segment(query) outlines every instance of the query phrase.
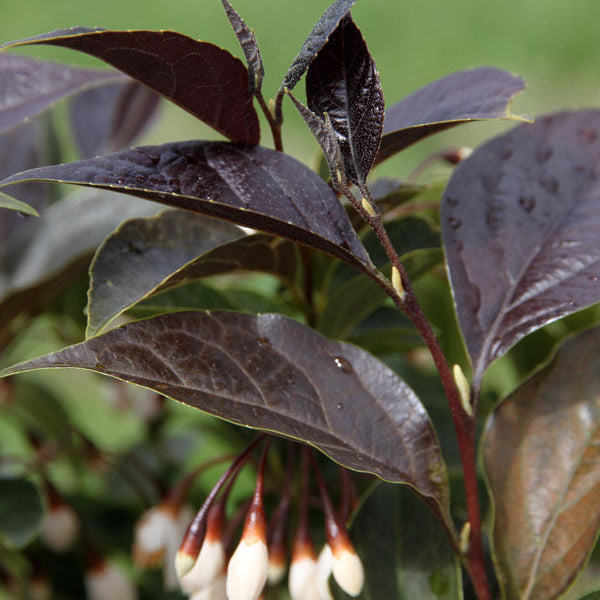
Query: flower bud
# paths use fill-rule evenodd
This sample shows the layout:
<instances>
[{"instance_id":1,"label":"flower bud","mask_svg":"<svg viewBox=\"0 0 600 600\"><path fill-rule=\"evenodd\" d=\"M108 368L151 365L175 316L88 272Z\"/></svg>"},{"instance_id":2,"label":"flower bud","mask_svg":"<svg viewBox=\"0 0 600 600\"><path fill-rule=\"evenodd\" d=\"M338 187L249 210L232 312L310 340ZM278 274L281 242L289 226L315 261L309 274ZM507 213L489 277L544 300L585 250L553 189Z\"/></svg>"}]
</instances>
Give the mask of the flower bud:
<instances>
[{"instance_id":1,"label":"flower bud","mask_svg":"<svg viewBox=\"0 0 600 600\"><path fill-rule=\"evenodd\" d=\"M176 515L164 503L145 512L136 524L134 532L133 555L134 562L138 567L151 568L161 564L165 554L167 543L172 531L177 527Z\"/></svg>"},{"instance_id":2,"label":"flower bud","mask_svg":"<svg viewBox=\"0 0 600 600\"><path fill-rule=\"evenodd\" d=\"M294 549L294 553L290 567L288 578L288 587L291 600L319 600L316 575L317 571L317 561L311 545L304 545Z\"/></svg>"},{"instance_id":3,"label":"flower bud","mask_svg":"<svg viewBox=\"0 0 600 600\"><path fill-rule=\"evenodd\" d=\"M84 577L88 600L114 600L118 598L120 600L136 600L137 594L132 582L116 566L105 561L101 561L89 568Z\"/></svg>"},{"instance_id":4,"label":"flower bud","mask_svg":"<svg viewBox=\"0 0 600 600\"><path fill-rule=\"evenodd\" d=\"M346 534L336 536L331 548L331 568L334 578L340 587L348 594L354 597L359 595L362 590L364 582L364 571L362 563Z\"/></svg>"},{"instance_id":5,"label":"flower bud","mask_svg":"<svg viewBox=\"0 0 600 600\"><path fill-rule=\"evenodd\" d=\"M247 515L241 540L230 559L227 571L226 590L228 600L258 600L267 580L269 563L266 536L266 523L262 503L262 493L256 493Z\"/></svg>"},{"instance_id":6,"label":"flower bud","mask_svg":"<svg viewBox=\"0 0 600 600\"><path fill-rule=\"evenodd\" d=\"M191 513L188 507L181 508L173 505L168 502L163 503L147 511L142 516L136 525L134 532L133 555L134 564L142 568L152 568L164 563L164 571L163 576L165 588L170 590L177 588L177 577L175 571L175 556L186 527L192 517Z\"/></svg>"},{"instance_id":7,"label":"flower bud","mask_svg":"<svg viewBox=\"0 0 600 600\"><path fill-rule=\"evenodd\" d=\"M286 571L286 563L284 554L269 552L268 582L272 585L276 585L282 581Z\"/></svg>"},{"instance_id":8,"label":"flower bud","mask_svg":"<svg viewBox=\"0 0 600 600\"><path fill-rule=\"evenodd\" d=\"M256 537L250 539L245 532L229 562L227 573L226 588L228 600L258 600L267 579L269 563L266 540Z\"/></svg>"},{"instance_id":9,"label":"flower bud","mask_svg":"<svg viewBox=\"0 0 600 600\"><path fill-rule=\"evenodd\" d=\"M319 554L317 561L316 582L319 595L319 600L333 600L329 586L329 578L331 574L332 564L332 554L329 544L325 544Z\"/></svg>"},{"instance_id":10,"label":"flower bud","mask_svg":"<svg viewBox=\"0 0 600 600\"><path fill-rule=\"evenodd\" d=\"M192 594L189 598L189 600L227 600L226 587L226 577L224 572L210 583Z\"/></svg>"},{"instance_id":11,"label":"flower bud","mask_svg":"<svg viewBox=\"0 0 600 600\"><path fill-rule=\"evenodd\" d=\"M41 533L41 538L45 545L52 550L60 553L65 552L72 547L79 533L80 527L79 519L73 509L68 505L63 502L54 503L52 501L50 507L44 518Z\"/></svg>"},{"instance_id":12,"label":"flower bud","mask_svg":"<svg viewBox=\"0 0 600 600\"><path fill-rule=\"evenodd\" d=\"M209 586L224 574L225 560L225 549L222 540L222 529L224 517L222 504L211 508L207 516L206 533L199 554L192 568L180 578L180 587L186 594L192 594Z\"/></svg>"}]
</instances>

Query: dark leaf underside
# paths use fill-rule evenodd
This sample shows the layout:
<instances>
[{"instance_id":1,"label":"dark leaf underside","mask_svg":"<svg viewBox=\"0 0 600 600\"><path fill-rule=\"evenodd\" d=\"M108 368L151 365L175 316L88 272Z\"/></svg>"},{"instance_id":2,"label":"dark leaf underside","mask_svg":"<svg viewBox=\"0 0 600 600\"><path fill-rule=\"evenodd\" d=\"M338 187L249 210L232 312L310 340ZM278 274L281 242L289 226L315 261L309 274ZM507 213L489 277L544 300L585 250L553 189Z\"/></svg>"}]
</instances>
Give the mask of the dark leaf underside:
<instances>
[{"instance_id":1,"label":"dark leaf underside","mask_svg":"<svg viewBox=\"0 0 600 600\"><path fill-rule=\"evenodd\" d=\"M481 67L451 74L425 86L386 110L381 144L375 162L379 163L396 153L430 135L470 121L510 118L510 106L515 96L525 88L525 81L521 78L503 70L492 67Z\"/></svg>"},{"instance_id":2,"label":"dark leaf underside","mask_svg":"<svg viewBox=\"0 0 600 600\"><path fill-rule=\"evenodd\" d=\"M411 389L390 370L372 356L352 345L328 340L300 323L278 315L247 315L226 312L222 313L176 313L130 324L54 354L5 370L4 375L40 368L69 366L93 370L148 387L160 393L230 421L307 441L350 468L371 473L392 481L410 483L425 498L447 525L448 492L445 466L427 413Z\"/></svg>"},{"instance_id":3,"label":"dark leaf underside","mask_svg":"<svg viewBox=\"0 0 600 600\"><path fill-rule=\"evenodd\" d=\"M248 86L248 72L244 65L227 51L212 44L198 41L178 33L166 31L111 31L78 27L54 32L6 44L1 48L9 48L38 44L46 44L60 46L83 52L100 59L137 80L203 121L233 141L253 145L259 142L260 135L258 118Z\"/></svg>"},{"instance_id":4,"label":"dark leaf underside","mask_svg":"<svg viewBox=\"0 0 600 600\"><path fill-rule=\"evenodd\" d=\"M564 112L540 118L535 124L525 124L481 147L456 170L449 183L442 202L442 230L450 277L460 325L474 368L474 382L477 389L487 366L528 333L552 321L600 301L600 183L600 111L589 110L577 112Z\"/></svg>"},{"instance_id":5,"label":"dark leaf underside","mask_svg":"<svg viewBox=\"0 0 600 600\"><path fill-rule=\"evenodd\" d=\"M318 175L288 155L260 147L248 147L220 142L184 142L136 148L93 159L27 171L4 180L1 185L26 181L38 180L80 184L123 192L176 207L183 208L276 234L331 254L362 270L370 265L369 259L334 192Z\"/></svg>"},{"instance_id":6,"label":"dark leaf underside","mask_svg":"<svg viewBox=\"0 0 600 600\"><path fill-rule=\"evenodd\" d=\"M486 470L495 505L494 546L500 579L507 598L551 600L561 596L583 567L594 545L600 526L600 359L600 330L596 329L572 339L563 346L554 361L505 400L495 412L488 425L483 447Z\"/></svg>"}]
</instances>

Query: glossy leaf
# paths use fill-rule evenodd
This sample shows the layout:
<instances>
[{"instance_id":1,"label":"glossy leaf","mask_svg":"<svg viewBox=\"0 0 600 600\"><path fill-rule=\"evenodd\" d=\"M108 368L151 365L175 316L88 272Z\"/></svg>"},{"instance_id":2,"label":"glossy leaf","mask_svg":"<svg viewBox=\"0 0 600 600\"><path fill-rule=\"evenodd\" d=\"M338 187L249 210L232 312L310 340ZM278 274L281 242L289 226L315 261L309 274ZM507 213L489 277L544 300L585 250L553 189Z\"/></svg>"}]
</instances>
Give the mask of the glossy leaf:
<instances>
[{"instance_id":1,"label":"glossy leaf","mask_svg":"<svg viewBox=\"0 0 600 600\"><path fill-rule=\"evenodd\" d=\"M34 216L39 216L38 212L35 209L24 202L0 192L0 208L2 208L17 211L24 214Z\"/></svg>"},{"instance_id":2,"label":"glossy leaf","mask_svg":"<svg viewBox=\"0 0 600 600\"><path fill-rule=\"evenodd\" d=\"M66 47L86 53L102 60L137 80L192 114L234 141L253 145L259 142L259 122L248 87L248 74L244 65L227 51L212 44L198 41L178 33L166 31L114 31L75 27L5 44L2 48L11 48L36 44L47 44Z\"/></svg>"},{"instance_id":3,"label":"glossy leaf","mask_svg":"<svg viewBox=\"0 0 600 600\"><path fill-rule=\"evenodd\" d=\"M0 132L7 130L43 111L59 100L91 86L120 79L120 75L112 71L86 69L37 60L29 57L6 54L0 54L0 125Z\"/></svg>"},{"instance_id":4,"label":"glossy leaf","mask_svg":"<svg viewBox=\"0 0 600 600\"><path fill-rule=\"evenodd\" d=\"M128 147L140 134L154 115L158 106L159 96L141 84L130 80L95 87L77 94L71 101L69 113L71 125L82 157L89 158Z\"/></svg>"},{"instance_id":5,"label":"glossy leaf","mask_svg":"<svg viewBox=\"0 0 600 600\"><path fill-rule=\"evenodd\" d=\"M131 220L124 223L105 240L99 248L90 268L90 288L88 294L88 321L86 335L90 337L98 334L117 316L129 307L158 290L169 288L169 280L177 277L180 282L188 278L182 270L199 256L219 245L245 235L243 231L234 226L198 215L179 210L163 212L153 217Z\"/></svg>"},{"instance_id":6,"label":"glossy leaf","mask_svg":"<svg viewBox=\"0 0 600 600\"><path fill-rule=\"evenodd\" d=\"M150 214L155 209L149 203L116 195L85 190L51 206L42 213L39 219L30 220L5 240L0 246L0 332L16 314L39 309L62 289L56 281L64 282L85 274L96 246L125 218Z\"/></svg>"},{"instance_id":7,"label":"glossy leaf","mask_svg":"<svg viewBox=\"0 0 600 600\"><path fill-rule=\"evenodd\" d=\"M571 339L559 351L554 361L522 386L499 406L488 424L483 447L486 471L495 506L494 547L499 577L507 597L523 600L551 600L560 596L583 567L593 547L600 528L600 345L600 330L596 329Z\"/></svg>"},{"instance_id":8,"label":"glossy leaf","mask_svg":"<svg viewBox=\"0 0 600 600\"><path fill-rule=\"evenodd\" d=\"M322 117L327 114L338 137L348 179L355 183L363 184L372 166L379 147L383 125L384 111L384 100L377 70L363 38L349 14L341 20L329 39L311 63L306 76L306 89L308 106L313 112Z\"/></svg>"},{"instance_id":9,"label":"glossy leaf","mask_svg":"<svg viewBox=\"0 0 600 600\"><path fill-rule=\"evenodd\" d=\"M249 89L251 94L260 93L265 72L259 47L253 31L247 26L245 22L233 7L227 0L222 0L227 16L242 48L247 64Z\"/></svg>"},{"instance_id":10,"label":"glossy leaf","mask_svg":"<svg viewBox=\"0 0 600 600\"><path fill-rule=\"evenodd\" d=\"M478 388L486 367L528 333L552 321L600 301L600 187L597 182L600 153L600 111L563 112L541 118L534 124L523 125L481 147L455 171L444 194L441 217L449 272L460 325L474 368L474 385Z\"/></svg>"},{"instance_id":11,"label":"glossy leaf","mask_svg":"<svg viewBox=\"0 0 600 600\"><path fill-rule=\"evenodd\" d=\"M36 534L40 529L44 512L42 501L37 488L32 482L24 479L0 479L0 540L15 548L20 548L26 545Z\"/></svg>"},{"instance_id":12,"label":"glossy leaf","mask_svg":"<svg viewBox=\"0 0 600 600\"><path fill-rule=\"evenodd\" d=\"M503 70L492 67L480 67L474 69L456 72L425 86L386 110L381 146L376 159L376 164L430 135L467 122L492 119L511 118L510 107L515 96L525 88L525 81L521 78Z\"/></svg>"},{"instance_id":13,"label":"glossy leaf","mask_svg":"<svg viewBox=\"0 0 600 600\"><path fill-rule=\"evenodd\" d=\"M302 46L299 52L293 61L287 72L281 87L280 95L285 88L292 90L304 74L309 66L323 46L326 44L332 32L335 30L343 16L348 13L356 0L336 0L325 12L316 24Z\"/></svg>"},{"instance_id":14,"label":"glossy leaf","mask_svg":"<svg viewBox=\"0 0 600 600\"><path fill-rule=\"evenodd\" d=\"M447 480L445 466L428 416L412 390L378 360L355 346L329 340L296 321L277 315L244 315L236 313L195 313L171 314L127 325L59 352L4 371L4 375L40 368L70 366L93 370L144 386L232 422L275 432L295 439L306 440L346 466L394 481L411 483L452 530L448 514Z\"/></svg>"},{"instance_id":15,"label":"glossy leaf","mask_svg":"<svg viewBox=\"0 0 600 600\"><path fill-rule=\"evenodd\" d=\"M220 142L181 142L154 146L141 147L93 159L33 170L7 178L0 185L35 180L74 183L118 191L198 212L279 235L334 255L360 269L371 263L334 192L319 176L289 155L260 147L251 148Z\"/></svg>"},{"instance_id":16,"label":"glossy leaf","mask_svg":"<svg viewBox=\"0 0 600 600\"><path fill-rule=\"evenodd\" d=\"M354 545L364 564L366 577L361 599L368 600L392 599L397 600L459 600L462 596L460 569L457 564L453 552L443 528L412 492L405 486L380 483L362 504L352 523L350 531ZM350 598L340 591L338 598Z\"/></svg>"}]
</instances>

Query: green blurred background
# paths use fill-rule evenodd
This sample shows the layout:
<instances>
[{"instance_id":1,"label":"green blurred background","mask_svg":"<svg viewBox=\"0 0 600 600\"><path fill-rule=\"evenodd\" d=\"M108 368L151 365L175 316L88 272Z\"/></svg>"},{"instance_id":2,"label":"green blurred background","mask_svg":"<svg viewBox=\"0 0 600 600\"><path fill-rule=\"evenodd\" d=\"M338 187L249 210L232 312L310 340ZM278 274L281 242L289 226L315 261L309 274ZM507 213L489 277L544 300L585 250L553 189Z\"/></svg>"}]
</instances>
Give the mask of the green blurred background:
<instances>
[{"instance_id":1,"label":"green blurred background","mask_svg":"<svg viewBox=\"0 0 600 600\"><path fill-rule=\"evenodd\" d=\"M481 65L494 65L521 75L528 81L528 88L515 102L514 113L528 116L566 107L596 106L600 104L600 4L597 0L491 0L486 1L462 0L357 0L353 13L377 62L388 106L434 79L454 71ZM218 0L105 0L94 2L59 0L52 3L35 0L5 1L0 28L2 40L11 40L73 25L101 26L108 28L172 29L223 46L240 57L241 53ZM267 98L274 94L286 69L314 23L329 4L329 0L236 0L233 4L257 34L267 71L264 92ZM459 144L474 145L506 126L486 123L466 126L424 142L383 167L384 174L402 176L425 154L442 145ZM179 109L168 108L166 120L145 139L151 143L181 139L216 137L213 132ZM285 143L287 151L309 163L314 156L315 146L290 104L286 103ZM92 64L92 60L74 53L51 48L36 48L34 53L40 57ZM300 83L297 94L304 96Z\"/></svg>"}]
</instances>

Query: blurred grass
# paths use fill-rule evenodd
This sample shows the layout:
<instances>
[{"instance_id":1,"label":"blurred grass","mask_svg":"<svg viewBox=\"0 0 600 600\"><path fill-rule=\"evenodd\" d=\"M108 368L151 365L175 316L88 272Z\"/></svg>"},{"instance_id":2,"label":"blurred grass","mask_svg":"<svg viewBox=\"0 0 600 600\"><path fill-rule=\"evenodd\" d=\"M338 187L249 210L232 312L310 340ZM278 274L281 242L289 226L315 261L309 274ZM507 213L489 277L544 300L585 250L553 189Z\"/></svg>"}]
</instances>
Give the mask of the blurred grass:
<instances>
[{"instance_id":1,"label":"blurred grass","mask_svg":"<svg viewBox=\"0 0 600 600\"><path fill-rule=\"evenodd\" d=\"M486 2L423 0L358 0L353 13L377 62L388 105L435 79L457 70L483 65L494 65L522 75L530 86L515 102L514 113L532 115L567 107L600 105L600 45L596 27L600 20L600 3L596 0L545 0L490 0ZM78 0L58 0L50 5L40 0L25 0L4 6L0 35L3 42L73 25L99 26L120 29L171 29L227 48L237 55L241 55L236 39L230 29L219 0L179 0L175 2L160 0L107 0L101 2L82 2ZM298 48L329 2L322 0L291 1L238 0L233 4L257 34L266 66L265 97L273 95ZM462 144L473 145L508 126L487 123L466 126L425 141L381 168L385 174L403 176L424 155L441 145ZM153 143L181 139L218 137L213 132L179 109L169 108L161 125L145 140ZM315 145L288 102L286 106L285 141L287 151L309 163L314 156ZM33 52L40 57L92 64L92 60L84 56L54 48L37 48ZM271 145L266 134L264 144Z\"/></svg>"}]
</instances>

